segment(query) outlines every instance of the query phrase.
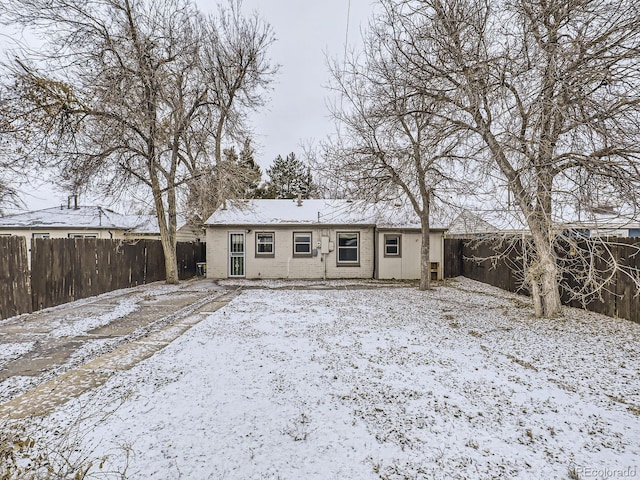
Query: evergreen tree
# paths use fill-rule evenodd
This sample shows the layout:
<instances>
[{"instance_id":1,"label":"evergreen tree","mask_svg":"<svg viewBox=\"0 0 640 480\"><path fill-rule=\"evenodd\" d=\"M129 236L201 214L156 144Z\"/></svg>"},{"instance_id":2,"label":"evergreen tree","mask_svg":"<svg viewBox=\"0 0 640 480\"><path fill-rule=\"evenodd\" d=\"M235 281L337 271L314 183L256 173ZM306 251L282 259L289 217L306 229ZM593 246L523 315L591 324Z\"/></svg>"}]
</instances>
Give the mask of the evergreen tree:
<instances>
[{"instance_id":1,"label":"evergreen tree","mask_svg":"<svg viewBox=\"0 0 640 480\"><path fill-rule=\"evenodd\" d=\"M261 195L261 190L260 186L262 179L262 170L257 164L254 159L254 151L248 138L244 143L243 148L239 155L238 164L240 169L241 177L244 182L244 187L243 198L259 198Z\"/></svg>"},{"instance_id":2,"label":"evergreen tree","mask_svg":"<svg viewBox=\"0 0 640 480\"><path fill-rule=\"evenodd\" d=\"M254 152L251 146L250 140L247 139L240 154L236 153L235 147L231 147L223 150L223 167L220 171L224 172L226 187L229 192L229 198L255 198L259 196L260 187L259 187L262 177L262 172L260 168L256 163L253 157Z\"/></svg>"},{"instance_id":3,"label":"evergreen tree","mask_svg":"<svg viewBox=\"0 0 640 480\"><path fill-rule=\"evenodd\" d=\"M291 199L296 198L300 192L303 198L307 199L316 196L318 190L312 179L310 168L306 167L303 162L297 159L293 151L283 159L280 155L275 159L271 168L267 169L267 174L269 178L263 198Z\"/></svg>"}]
</instances>

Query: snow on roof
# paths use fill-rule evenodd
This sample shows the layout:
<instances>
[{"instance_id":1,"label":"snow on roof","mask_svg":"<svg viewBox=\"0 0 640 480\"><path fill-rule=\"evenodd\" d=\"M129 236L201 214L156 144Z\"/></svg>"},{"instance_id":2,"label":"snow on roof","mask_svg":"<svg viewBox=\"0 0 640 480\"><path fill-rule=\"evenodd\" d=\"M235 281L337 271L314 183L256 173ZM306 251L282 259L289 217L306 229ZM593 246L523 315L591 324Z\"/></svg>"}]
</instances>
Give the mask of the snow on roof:
<instances>
[{"instance_id":1,"label":"snow on roof","mask_svg":"<svg viewBox=\"0 0 640 480\"><path fill-rule=\"evenodd\" d=\"M493 233L498 231L498 228L483 219L478 215L464 209L452 222L449 226L448 234L464 234L487 233Z\"/></svg>"},{"instance_id":2,"label":"snow on roof","mask_svg":"<svg viewBox=\"0 0 640 480\"><path fill-rule=\"evenodd\" d=\"M596 212L584 209L582 211L578 210L571 205L564 204L556 207L553 212L552 220L556 229L582 228L591 229L617 229L640 228L638 216L634 211L608 212ZM518 209L492 209L477 210L473 212L466 210L462 213L472 217L476 217L477 221L486 223L498 231L492 230L482 223L474 225L473 220L470 222L473 228L466 232L460 232L460 223L463 221L458 218L450 225L449 233L453 234L464 233L524 233L529 231L529 227L522 212Z\"/></svg>"},{"instance_id":3,"label":"snow on roof","mask_svg":"<svg viewBox=\"0 0 640 480\"><path fill-rule=\"evenodd\" d=\"M609 209L584 207L580 208L575 205L565 205L560 209L554 211L555 216L554 220L558 224L569 227L582 228L640 228L640 223L638 217L638 212L633 208L629 207L613 208Z\"/></svg>"},{"instance_id":4,"label":"snow on roof","mask_svg":"<svg viewBox=\"0 0 640 480\"><path fill-rule=\"evenodd\" d=\"M403 205L396 205L386 202L371 203L359 200L317 199L305 199L298 206L298 199L259 199L257 200L230 200L226 202L226 208L221 207L204 223L208 225L289 225L306 224L343 225L376 225L380 227L411 228L420 228L420 220L414 212ZM444 229L445 227L432 225L434 229Z\"/></svg>"},{"instance_id":5,"label":"snow on roof","mask_svg":"<svg viewBox=\"0 0 640 480\"><path fill-rule=\"evenodd\" d=\"M79 206L78 208L56 207L6 216L0 219L0 228L77 228L108 229L131 229L135 224L132 218L99 206Z\"/></svg>"},{"instance_id":6,"label":"snow on roof","mask_svg":"<svg viewBox=\"0 0 640 480\"><path fill-rule=\"evenodd\" d=\"M144 234L158 234L159 230L158 219L156 215L131 215L130 217L131 227L135 233ZM177 228L178 230L183 227L186 223L182 217L178 217L177 222Z\"/></svg>"},{"instance_id":7,"label":"snow on roof","mask_svg":"<svg viewBox=\"0 0 640 480\"><path fill-rule=\"evenodd\" d=\"M81 206L77 208L57 207L0 217L0 229L12 228L17 229L49 228L102 229L110 229L129 230L143 234L159 234L159 227L156 215L124 215L100 206ZM178 220L178 228L184 225L184 220Z\"/></svg>"}]
</instances>

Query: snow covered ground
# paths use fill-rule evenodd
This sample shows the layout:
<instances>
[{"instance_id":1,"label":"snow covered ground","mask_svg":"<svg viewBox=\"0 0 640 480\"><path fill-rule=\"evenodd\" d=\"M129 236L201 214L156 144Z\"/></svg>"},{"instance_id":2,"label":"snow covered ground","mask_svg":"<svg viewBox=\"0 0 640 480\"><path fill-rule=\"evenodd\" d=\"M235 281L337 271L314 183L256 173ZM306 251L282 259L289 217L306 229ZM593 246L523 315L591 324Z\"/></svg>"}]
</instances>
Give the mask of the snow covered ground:
<instances>
[{"instance_id":1,"label":"snow covered ground","mask_svg":"<svg viewBox=\"0 0 640 480\"><path fill-rule=\"evenodd\" d=\"M535 319L527 299L461 277L428 293L409 288L324 283L287 289L287 283L253 284L227 306L210 315L160 352L128 371L120 372L96 391L69 402L42 423L52 431L73 425L86 436L82 441L94 456L110 455L103 470L126 470L128 478L189 479L482 479L625 478L640 476L640 325L573 309L557 320ZM130 448L132 455L126 460L121 448Z\"/></svg>"}]
</instances>

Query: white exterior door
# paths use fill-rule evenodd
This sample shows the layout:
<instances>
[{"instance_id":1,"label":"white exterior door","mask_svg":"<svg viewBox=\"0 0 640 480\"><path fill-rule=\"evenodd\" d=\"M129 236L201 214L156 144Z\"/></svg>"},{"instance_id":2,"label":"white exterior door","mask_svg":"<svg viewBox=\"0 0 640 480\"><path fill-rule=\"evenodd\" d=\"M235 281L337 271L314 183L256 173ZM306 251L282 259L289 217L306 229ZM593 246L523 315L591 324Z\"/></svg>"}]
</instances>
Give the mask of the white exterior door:
<instances>
[{"instance_id":1,"label":"white exterior door","mask_svg":"<svg viewBox=\"0 0 640 480\"><path fill-rule=\"evenodd\" d=\"M245 277L245 233L231 232L229 235L229 277Z\"/></svg>"}]
</instances>

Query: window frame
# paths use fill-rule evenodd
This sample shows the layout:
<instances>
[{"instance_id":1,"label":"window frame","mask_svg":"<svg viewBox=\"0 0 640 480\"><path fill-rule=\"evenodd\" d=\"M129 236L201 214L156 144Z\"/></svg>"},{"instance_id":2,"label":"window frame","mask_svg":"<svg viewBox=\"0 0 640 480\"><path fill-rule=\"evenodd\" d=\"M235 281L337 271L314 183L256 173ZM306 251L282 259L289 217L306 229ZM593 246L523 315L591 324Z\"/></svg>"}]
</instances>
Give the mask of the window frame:
<instances>
[{"instance_id":1,"label":"window frame","mask_svg":"<svg viewBox=\"0 0 640 480\"><path fill-rule=\"evenodd\" d=\"M271 258L275 257L275 232L261 231L257 231L259 232L255 232L255 258ZM271 241L270 243L271 247L271 252L259 252L259 245L261 245L259 241L259 236L271 235ZM268 242L262 244L270 244Z\"/></svg>"},{"instance_id":2,"label":"window frame","mask_svg":"<svg viewBox=\"0 0 640 480\"><path fill-rule=\"evenodd\" d=\"M348 267L360 267L360 231L341 231L336 233L336 266L341 267L345 266ZM340 246L340 239L341 235L356 235L356 242L357 242L355 247L349 246ZM340 260L340 253L341 249L355 249L356 253L356 260Z\"/></svg>"},{"instance_id":3,"label":"window frame","mask_svg":"<svg viewBox=\"0 0 640 480\"><path fill-rule=\"evenodd\" d=\"M402 241L402 234L396 233L391 234L384 234L383 239L383 249L384 257L395 258L402 258L402 251L401 247ZM389 253L387 249L388 245L387 244L387 240L394 237L398 238L397 239L397 253Z\"/></svg>"},{"instance_id":4,"label":"window frame","mask_svg":"<svg viewBox=\"0 0 640 480\"><path fill-rule=\"evenodd\" d=\"M95 233L68 233L67 238L72 239L85 239L83 238L92 239L97 239L99 234Z\"/></svg>"},{"instance_id":5,"label":"window frame","mask_svg":"<svg viewBox=\"0 0 640 480\"><path fill-rule=\"evenodd\" d=\"M33 233L32 234L32 239L47 239L51 238L50 233L47 233L35 232Z\"/></svg>"},{"instance_id":6,"label":"window frame","mask_svg":"<svg viewBox=\"0 0 640 480\"><path fill-rule=\"evenodd\" d=\"M293 257L299 258L303 258L312 257L313 251L313 236L311 231L294 231L292 234L292 239ZM306 242L300 242L296 240L296 235L308 235L310 241ZM306 245L307 243L309 246L309 252L297 252L297 245Z\"/></svg>"}]
</instances>

